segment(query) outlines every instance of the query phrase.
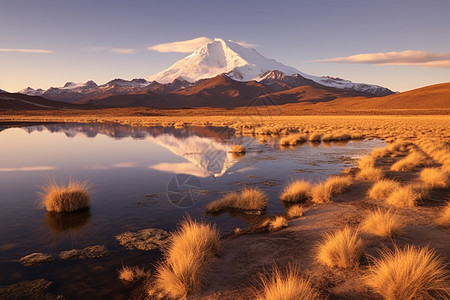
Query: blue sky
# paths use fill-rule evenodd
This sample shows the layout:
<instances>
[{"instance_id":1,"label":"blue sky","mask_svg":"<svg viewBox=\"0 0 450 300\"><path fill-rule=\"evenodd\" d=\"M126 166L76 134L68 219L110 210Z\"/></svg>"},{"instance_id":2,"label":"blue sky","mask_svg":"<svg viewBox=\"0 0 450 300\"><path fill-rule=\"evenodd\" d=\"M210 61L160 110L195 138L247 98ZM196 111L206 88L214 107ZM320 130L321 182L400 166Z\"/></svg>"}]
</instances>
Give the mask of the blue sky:
<instances>
[{"instance_id":1,"label":"blue sky","mask_svg":"<svg viewBox=\"0 0 450 300\"><path fill-rule=\"evenodd\" d=\"M431 84L450 81L450 0L392 0L368 1L364 0L266 1L135 1L97 0L93 1L37 0L0 0L0 90L17 91L28 86L45 88L64 85L66 81L83 82L91 79L101 84L115 78L144 78L168 67L187 53L163 53L147 49L156 44L187 40L203 36L211 38L218 37L255 44L255 49L265 56L279 61L312 75L329 75L360 82L379 84L397 91L403 91ZM349 57L359 54L367 54L363 56Z\"/></svg>"}]
</instances>

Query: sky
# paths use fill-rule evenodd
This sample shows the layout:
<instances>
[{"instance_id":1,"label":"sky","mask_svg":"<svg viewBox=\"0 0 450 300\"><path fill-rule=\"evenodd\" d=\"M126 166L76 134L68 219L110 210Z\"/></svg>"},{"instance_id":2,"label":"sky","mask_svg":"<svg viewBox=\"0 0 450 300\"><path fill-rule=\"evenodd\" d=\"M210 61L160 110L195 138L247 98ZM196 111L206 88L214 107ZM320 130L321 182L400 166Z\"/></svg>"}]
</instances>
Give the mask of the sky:
<instances>
[{"instance_id":1,"label":"sky","mask_svg":"<svg viewBox=\"0 0 450 300\"><path fill-rule=\"evenodd\" d=\"M71 0L0 0L0 89L13 92L29 87L46 89L52 86L63 86L67 81L82 82L93 80L99 85L116 78L130 79L143 78L163 70L189 54L178 48L175 42L216 37L246 43L268 58L272 58L308 74L338 77L357 82L377 84L399 92L437 83L450 82L450 1L446 0L341 0L275 1L229 0L225 1L205 0L194 1L108 0Z\"/></svg>"}]
</instances>

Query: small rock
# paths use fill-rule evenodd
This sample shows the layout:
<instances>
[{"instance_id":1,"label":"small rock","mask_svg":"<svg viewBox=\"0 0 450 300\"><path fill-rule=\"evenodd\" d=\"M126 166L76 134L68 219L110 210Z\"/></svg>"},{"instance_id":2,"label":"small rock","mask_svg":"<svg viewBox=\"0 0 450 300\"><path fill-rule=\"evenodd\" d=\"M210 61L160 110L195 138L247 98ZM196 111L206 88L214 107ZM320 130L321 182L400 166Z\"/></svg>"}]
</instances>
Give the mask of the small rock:
<instances>
[{"instance_id":1,"label":"small rock","mask_svg":"<svg viewBox=\"0 0 450 300\"><path fill-rule=\"evenodd\" d=\"M23 265L28 266L34 266L39 265L53 261L53 257L51 255L43 253L33 253L31 254L30 254L21 258L20 257L20 261Z\"/></svg>"},{"instance_id":2,"label":"small rock","mask_svg":"<svg viewBox=\"0 0 450 300\"><path fill-rule=\"evenodd\" d=\"M60 297L46 293L46 289L51 285L50 281L43 279L37 279L30 281L23 281L19 282L6 286L0 286L0 299L57 299Z\"/></svg>"},{"instance_id":3,"label":"small rock","mask_svg":"<svg viewBox=\"0 0 450 300\"><path fill-rule=\"evenodd\" d=\"M169 235L167 231L157 228L149 228L134 232L126 232L116 236L116 238L119 242L119 244L129 249L150 250L154 250L163 247L167 244Z\"/></svg>"},{"instance_id":4,"label":"small rock","mask_svg":"<svg viewBox=\"0 0 450 300\"><path fill-rule=\"evenodd\" d=\"M83 249L74 249L66 251L62 251L59 256L60 258L64 260L76 258L85 259L90 259L102 257L108 254L108 251L106 247L102 245L97 245L95 246L87 247Z\"/></svg>"}]
</instances>

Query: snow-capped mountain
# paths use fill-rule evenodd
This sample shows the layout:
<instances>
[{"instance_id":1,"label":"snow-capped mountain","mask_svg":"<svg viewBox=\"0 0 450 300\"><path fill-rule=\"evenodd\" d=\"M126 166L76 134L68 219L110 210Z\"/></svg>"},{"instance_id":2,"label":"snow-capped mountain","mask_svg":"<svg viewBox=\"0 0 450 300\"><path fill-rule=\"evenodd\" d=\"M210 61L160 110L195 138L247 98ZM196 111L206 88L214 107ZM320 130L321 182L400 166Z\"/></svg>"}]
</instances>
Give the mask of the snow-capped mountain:
<instances>
[{"instance_id":1,"label":"snow-capped mountain","mask_svg":"<svg viewBox=\"0 0 450 300\"><path fill-rule=\"evenodd\" d=\"M304 73L292 67L283 64L275 60L266 58L255 50L244 47L232 41L226 41L216 37L214 40L204 45L191 54L175 63L167 69L159 73L149 76L147 80L162 83L168 83L181 78L190 82L195 82L202 79L214 77L221 74L225 74L231 78L238 81L249 81L254 80L259 81L266 78L264 75L271 71L281 71L284 75L291 76L297 74L304 78L311 80L324 86L342 89L352 89L373 94L379 96L393 93L392 91L376 85L356 83L338 78L313 76Z\"/></svg>"}]
</instances>

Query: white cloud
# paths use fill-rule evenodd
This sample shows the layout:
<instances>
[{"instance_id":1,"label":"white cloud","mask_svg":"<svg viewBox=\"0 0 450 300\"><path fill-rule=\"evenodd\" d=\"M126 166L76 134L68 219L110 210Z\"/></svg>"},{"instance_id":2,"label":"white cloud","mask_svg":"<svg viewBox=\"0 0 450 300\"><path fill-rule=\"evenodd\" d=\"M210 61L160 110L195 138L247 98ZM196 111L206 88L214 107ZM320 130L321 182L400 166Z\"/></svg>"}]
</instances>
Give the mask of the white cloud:
<instances>
[{"instance_id":1,"label":"white cloud","mask_svg":"<svg viewBox=\"0 0 450 300\"><path fill-rule=\"evenodd\" d=\"M158 51L159 52L170 52L189 53L193 52L205 44L212 41L213 40L207 37L200 37L189 40L172 42L170 43L166 43L155 45L147 48L150 50Z\"/></svg>"},{"instance_id":2,"label":"white cloud","mask_svg":"<svg viewBox=\"0 0 450 300\"><path fill-rule=\"evenodd\" d=\"M9 168L0 168L0 172L20 172L37 171L44 171L55 170L56 168L52 166L31 166L27 167Z\"/></svg>"},{"instance_id":3,"label":"white cloud","mask_svg":"<svg viewBox=\"0 0 450 300\"><path fill-rule=\"evenodd\" d=\"M11 52L22 53L26 53L45 54L50 54L55 52L51 50L41 49L23 49L5 48L0 48L0 52Z\"/></svg>"},{"instance_id":4,"label":"white cloud","mask_svg":"<svg viewBox=\"0 0 450 300\"><path fill-rule=\"evenodd\" d=\"M435 67L450 68L450 53L440 53L425 51L407 50L405 51L397 52L375 53L359 54L346 57L340 57L318 60L312 62L324 62L347 63L373 64L382 65L403 65L410 66Z\"/></svg>"}]
</instances>

